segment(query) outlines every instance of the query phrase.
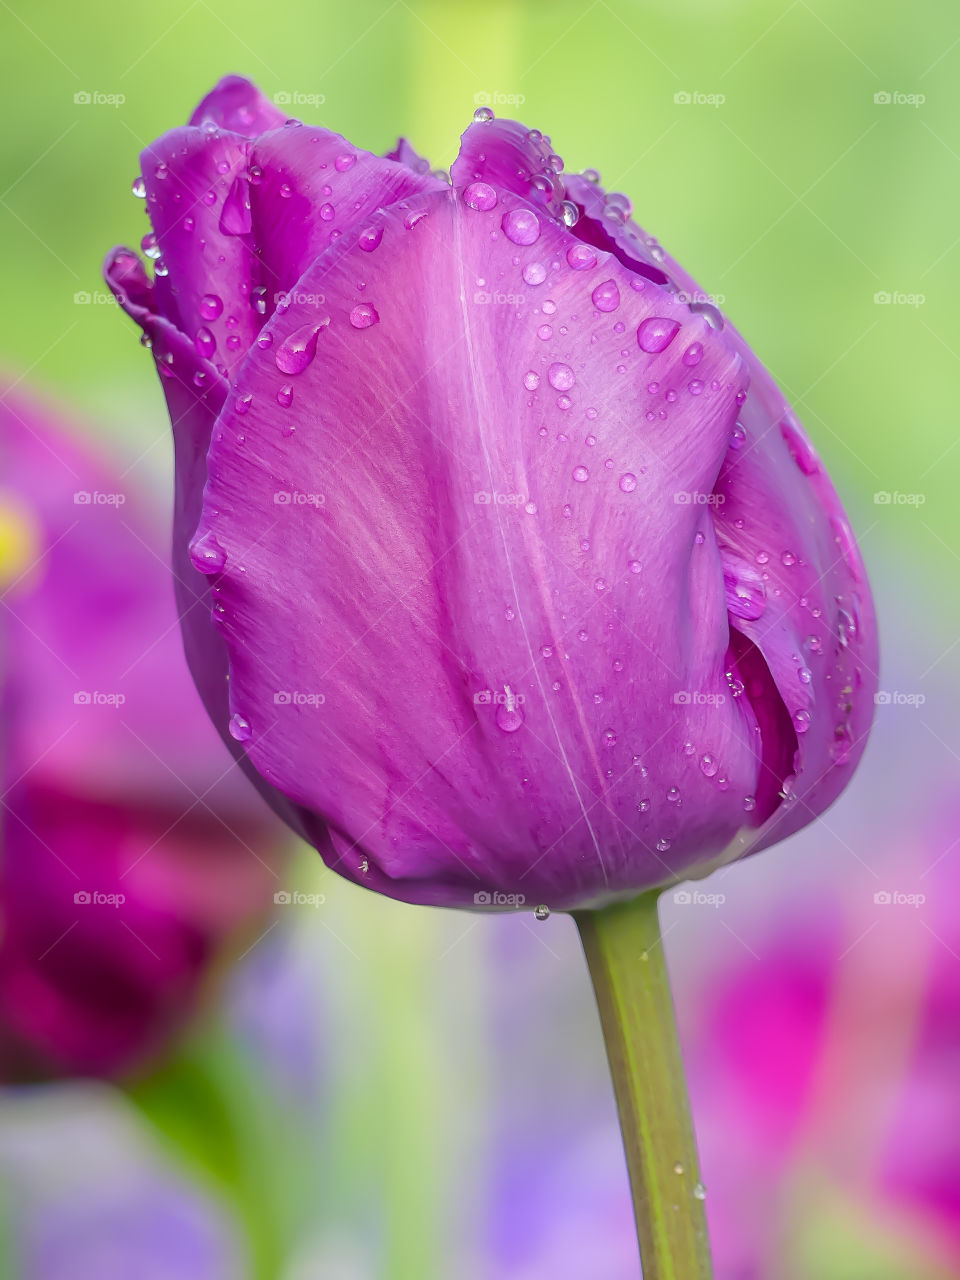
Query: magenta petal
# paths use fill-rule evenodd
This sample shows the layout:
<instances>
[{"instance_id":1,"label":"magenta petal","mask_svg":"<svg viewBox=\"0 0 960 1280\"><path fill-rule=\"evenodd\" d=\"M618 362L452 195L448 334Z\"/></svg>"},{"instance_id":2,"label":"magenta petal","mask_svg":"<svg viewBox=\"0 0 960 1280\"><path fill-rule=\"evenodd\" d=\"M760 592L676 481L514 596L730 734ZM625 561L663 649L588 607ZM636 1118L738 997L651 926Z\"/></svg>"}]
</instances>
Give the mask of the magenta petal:
<instances>
[{"instance_id":1,"label":"magenta petal","mask_svg":"<svg viewBox=\"0 0 960 1280\"><path fill-rule=\"evenodd\" d=\"M760 767L755 718L748 699L730 697L726 593L708 504L744 387L742 363L702 320L606 258L602 273L618 283L622 301L616 315L592 307L590 276L565 264L570 232L548 219L536 244L520 249L498 233L504 213L521 205L505 192L490 212L476 212L455 192L443 191L376 214L381 246L369 254L346 236L301 277L289 309L267 327L273 348L253 351L239 378L242 416L227 405L213 437L200 537L215 536L226 557L217 581L230 664L230 713L250 726L246 752L259 771L298 805L329 820L340 873L394 896L472 906L475 894L496 890L561 907L640 889L702 864L754 820L743 800L756 791ZM287 407L273 351L327 313L332 318ZM678 324L676 340L660 354L643 353L629 336L652 313ZM702 394L691 395L681 353L693 342L702 344ZM359 330L350 321L361 299L376 309L379 323ZM523 272L533 262L544 264L543 286L526 287Z\"/></svg>"},{"instance_id":2,"label":"magenta petal","mask_svg":"<svg viewBox=\"0 0 960 1280\"><path fill-rule=\"evenodd\" d=\"M463 132L459 154L451 168L451 177L455 186L464 187L475 181L483 181L499 189L507 190L546 208L554 218L561 218L564 195L563 183L554 164L563 162L553 155L549 140L536 130L529 130L520 122L504 119L492 119L488 121L475 121Z\"/></svg>"},{"instance_id":3,"label":"magenta petal","mask_svg":"<svg viewBox=\"0 0 960 1280\"><path fill-rule=\"evenodd\" d=\"M378 208L403 200L421 191L443 189L445 184L429 175L415 172L411 167L365 152L337 134L321 128L296 125L269 133L256 142L251 158L258 171L258 182L250 187L255 233L267 296L268 316L278 295L290 290L313 260L355 224L362 227Z\"/></svg>"},{"instance_id":4,"label":"magenta petal","mask_svg":"<svg viewBox=\"0 0 960 1280\"><path fill-rule=\"evenodd\" d=\"M243 232L250 229L249 211L244 215L246 173L250 143L236 134L189 127L172 131L147 148L141 156L148 208L153 228L147 252L160 255L166 274L157 276L155 290L162 314L193 342L201 329L213 344L205 352L216 367L231 372L259 332L261 317L251 304L253 287L259 282L260 270L256 255Z\"/></svg>"},{"instance_id":5,"label":"magenta petal","mask_svg":"<svg viewBox=\"0 0 960 1280\"><path fill-rule=\"evenodd\" d=\"M386 159L403 164L419 175L429 174L431 167L429 160L420 155L406 138L400 137L397 141L396 146L383 157Z\"/></svg>"},{"instance_id":6,"label":"magenta petal","mask_svg":"<svg viewBox=\"0 0 960 1280\"><path fill-rule=\"evenodd\" d=\"M283 124L289 116L261 93L253 83L241 76L230 75L223 78L201 102L191 116L189 124L195 127L210 123L224 129L251 139Z\"/></svg>"}]
</instances>

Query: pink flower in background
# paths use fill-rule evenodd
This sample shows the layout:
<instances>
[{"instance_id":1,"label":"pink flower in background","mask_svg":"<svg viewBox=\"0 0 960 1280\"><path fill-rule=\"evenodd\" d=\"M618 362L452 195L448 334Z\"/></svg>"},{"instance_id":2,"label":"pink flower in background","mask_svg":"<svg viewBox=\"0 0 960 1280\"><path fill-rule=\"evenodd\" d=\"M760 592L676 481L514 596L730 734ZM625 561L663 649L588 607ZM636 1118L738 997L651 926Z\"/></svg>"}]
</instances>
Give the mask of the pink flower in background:
<instances>
[{"instance_id":1,"label":"pink flower in background","mask_svg":"<svg viewBox=\"0 0 960 1280\"><path fill-rule=\"evenodd\" d=\"M877 648L870 593L852 533L823 467L772 379L691 278L631 220L627 197L605 194L591 174L567 175L545 136L483 110L464 135L449 187L402 142L390 159L367 153L331 131L288 120L247 82L231 77L205 98L190 122L145 149L139 183L153 227L143 246L160 268L152 281L131 250L112 252L106 278L151 342L173 420L177 452L175 551L188 659L209 711L280 813L344 876L396 898L455 906L593 905L703 871L785 837L824 810L849 780L871 722Z\"/></svg>"},{"instance_id":2,"label":"pink flower in background","mask_svg":"<svg viewBox=\"0 0 960 1280\"><path fill-rule=\"evenodd\" d=\"M253 926L272 896L277 829L210 729L188 678L180 649L167 567L152 512L144 509L132 484L96 459L65 432L54 412L10 391L0 404L0 575L3 723L1 744L4 787L0 880L0 1077L72 1073L112 1075L139 1065L190 1014L210 961L229 937Z\"/></svg>"}]
</instances>

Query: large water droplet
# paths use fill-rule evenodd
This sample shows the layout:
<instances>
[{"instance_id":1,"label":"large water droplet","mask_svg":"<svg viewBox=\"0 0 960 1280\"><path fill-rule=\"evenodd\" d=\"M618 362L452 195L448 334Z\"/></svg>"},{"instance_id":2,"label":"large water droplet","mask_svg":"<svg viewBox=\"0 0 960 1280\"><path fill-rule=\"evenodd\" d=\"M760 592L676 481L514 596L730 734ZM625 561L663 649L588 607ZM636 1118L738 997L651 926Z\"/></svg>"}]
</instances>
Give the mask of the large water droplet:
<instances>
[{"instance_id":1,"label":"large water droplet","mask_svg":"<svg viewBox=\"0 0 960 1280\"><path fill-rule=\"evenodd\" d=\"M367 228L361 232L358 238L358 245L360 249L366 252L373 252L381 243L383 236L383 226L376 226Z\"/></svg>"},{"instance_id":2,"label":"large water droplet","mask_svg":"<svg viewBox=\"0 0 960 1280\"><path fill-rule=\"evenodd\" d=\"M351 326L357 329L365 329L379 323L379 314L372 305L364 303L354 307L350 313L349 320Z\"/></svg>"},{"instance_id":3,"label":"large water droplet","mask_svg":"<svg viewBox=\"0 0 960 1280\"><path fill-rule=\"evenodd\" d=\"M496 207L498 200L497 192L493 187L484 182L473 182L465 188L463 194L463 199L467 206L478 211L488 211Z\"/></svg>"},{"instance_id":4,"label":"large water droplet","mask_svg":"<svg viewBox=\"0 0 960 1280\"><path fill-rule=\"evenodd\" d=\"M501 225L505 235L514 244L525 246L531 245L537 241L541 233L540 222L535 212L526 208L512 209L504 215Z\"/></svg>"},{"instance_id":5,"label":"large water droplet","mask_svg":"<svg viewBox=\"0 0 960 1280\"><path fill-rule=\"evenodd\" d=\"M659 353L667 347L676 335L680 327L678 322L665 317L651 316L642 322L638 328L637 335L638 344L642 350L652 354Z\"/></svg>"},{"instance_id":6,"label":"large water droplet","mask_svg":"<svg viewBox=\"0 0 960 1280\"><path fill-rule=\"evenodd\" d=\"M579 242L567 250L566 258L569 266L575 270L588 270L594 268L597 264L597 253L590 245Z\"/></svg>"},{"instance_id":7,"label":"large water droplet","mask_svg":"<svg viewBox=\"0 0 960 1280\"><path fill-rule=\"evenodd\" d=\"M512 733L518 730L523 722L523 717L516 697L508 686L504 686L504 699L498 703L495 715L495 722L502 731Z\"/></svg>"},{"instance_id":8,"label":"large water droplet","mask_svg":"<svg viewBox=\"0 0 960 1280\"><path fill-rule=\"evenodd\" d=\"M573 370L568 364L557 362L550 365L547 372L548 380L553 388L557 390L568 390L575 384L575 376Z\"/></svg>"},{"instance_id":9,"label":"large water droplet","mask_svg":"<svg viewBox=\"0 0 960 1280\"><path fill-rule=\"evenodd\" d=\"M248 185L245 177L241 175L235 179L226 198L220 215L219 228L222 234L233 236L247 234L252 230L252 216Z\"/></svg>"},{"instance_id":10,"label":"large water droplet","mask_svg":"<svg viewBox=\"0 0 960 1280\"><path fill-rule=\"evenodd\" d=\"M234 714L230 719L228 727L230 735L236 740L240 742L244 742L249 741L252 736L252 729L248 720L239 714Z\"/></svg>"},{"instance_id":11,"label":"large water droplet","mask_svg":"<svg viewBox=\"0 0 960 1280\"><path fill-rule=\"evenodd\" d=\"M606 313L613 312L619 307L621 299L619 289L615 281L611 279L600 283L593 291L591 296L593 304L597 310Z\"/></svg>"},{"instance_id":12,"label":"large water droplet","mask_svg":"<svg viewBox=\"0 0 960 1280\"><path fill-rule=\"evenodd\" d=\"M189 554L192 565L199 572L205 575L212 575L221 572L226 562L226 553L222 546L210 530L191 543L189 549Z\"/></svg>"},{"instance_id":13,"label":"large water droplet","mask_svg":"<svg viewBox=\"0 0 960 1280\"><path fill-rule=\"evenodd\" d=\"M589 478L589 471L585 466L579 465L572 471L572 478L579 483L585 483Z\"/></svg>"},{"instance_id":14,"label":"large water droplet","mask_svg":"<svg viewBox=\"0 0 960 1280\"><path fill-rule=\"evenodd\" d=\"M292 375L299 375L306 369L315 357L318 337L324 325L323 323L311 323L298 328L284 340L276 351L275 360L277 367L281 372Z\"/></svg>"}]
</instances>

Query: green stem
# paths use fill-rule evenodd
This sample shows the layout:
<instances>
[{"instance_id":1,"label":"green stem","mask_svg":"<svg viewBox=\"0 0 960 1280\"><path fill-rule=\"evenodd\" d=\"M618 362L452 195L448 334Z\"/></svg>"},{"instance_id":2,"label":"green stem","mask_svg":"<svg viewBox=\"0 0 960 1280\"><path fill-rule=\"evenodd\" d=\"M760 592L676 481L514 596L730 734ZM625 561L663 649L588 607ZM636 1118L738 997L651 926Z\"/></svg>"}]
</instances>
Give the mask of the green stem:
<instances>
[{"instance_id":1,"label":"green stem","mask_svg":"<svg viewBox=\"0 0 960 1280\"><path fill-rule=\"evenodd\" d=\"M711 1280L712 1268L694 1133L659 925L657 904L659 892L649 892L632 901L598 910L575 913L597 1000L617 1102L630 1178L644 1280Z\"/></svg>"}]
</instances>

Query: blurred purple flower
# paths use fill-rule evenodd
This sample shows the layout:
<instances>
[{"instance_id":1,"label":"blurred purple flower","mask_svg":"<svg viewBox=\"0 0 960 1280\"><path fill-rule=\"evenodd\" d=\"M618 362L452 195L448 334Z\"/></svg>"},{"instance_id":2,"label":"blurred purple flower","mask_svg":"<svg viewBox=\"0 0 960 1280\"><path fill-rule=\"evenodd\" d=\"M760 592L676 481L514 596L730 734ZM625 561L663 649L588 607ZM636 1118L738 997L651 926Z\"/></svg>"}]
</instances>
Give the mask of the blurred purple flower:
<instances>
[{"instance_id":1,"label":"blurred purple flower","mask_svg":"<svg viewBox=\"0 0 960 1280\"><path fill-rule=\"evenodd\" d=\"M69 1073L111 1075L131 1069L157 1048L191 1011L206 967L222 942L254 921L269 902L274 881L269 864L278 834L271 819L211 732L190 684L180 651L165 559L156 553L157 528L131 485L70 438L52 411L9 391L0 402L0 532L2 683L3 858L0 864L0 1079Z\"/></svg>"},{"instance_id":2,"label":"blurred purple flower","mask_svg":"<svg viewBox=\"0 0 960 1280\"><path fill-rule=\"evenodd\" d=\"M276 809L344 876L396 898L455 906L592 905L692 874L775 842L809 822L839 795L861 753L872 715L876 635L870 595L858 549L828 476L773 380L695 282L632 221L627 197L605 194L591 174L566 174L547 137L482 110L465 133L449 187L404 143L383 159L324 129L289 121L247 81L223 80L182 127L145 150L141 187L153 227L143 245L159 267L153 281L130 249L112 251L106 279L152 344L174 426L177 454L175 557L189 664L213 719L255 770Z\"/></svg>"}]
</instances>

